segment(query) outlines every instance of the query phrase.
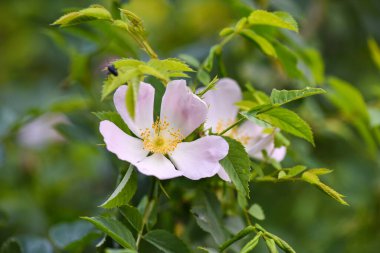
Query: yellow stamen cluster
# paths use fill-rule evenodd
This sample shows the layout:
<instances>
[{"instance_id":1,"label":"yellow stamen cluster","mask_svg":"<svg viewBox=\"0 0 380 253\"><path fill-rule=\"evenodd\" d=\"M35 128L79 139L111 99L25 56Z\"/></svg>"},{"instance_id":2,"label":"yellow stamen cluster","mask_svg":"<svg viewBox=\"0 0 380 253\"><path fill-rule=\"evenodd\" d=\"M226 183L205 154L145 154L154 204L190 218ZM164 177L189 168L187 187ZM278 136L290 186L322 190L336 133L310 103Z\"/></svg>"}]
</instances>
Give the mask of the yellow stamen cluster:
<instances>
[{"instance_id":1,"label":"yellow stamen cluster","mask_svg":"<svg viewBox=\"0 0 380 253\"><path fill-rule=\"evenodd\" d=\"M141 136L143 140L143 148L150 152L164 154L169 154L174 151L177 145L182 141L183 137L179 129L175 130L175 129L169 127L169 123L165 120L161 121L158 117L157 120L153 123L151 128L148 128L142 131Z\"/></svg>"},{"instance_id":2,"label":"yellow stamen cluster","mask_svg":"<svg viewBox=\"0 0 380 253\"><path fill-rule=\"evenodd\" d=\"M228 136L240 142L244 145L248 144L248 142L254 137L247 135L243 134L239 134L238 129L239 128L235 127L234 128L230 130L226 133L223 135ZM217 122L216 128L216 132L219 133L221 132L229 126L233 124L235 122L232 120L224 122L225 121L221 120Z\"/></svg>"}]
</instances>

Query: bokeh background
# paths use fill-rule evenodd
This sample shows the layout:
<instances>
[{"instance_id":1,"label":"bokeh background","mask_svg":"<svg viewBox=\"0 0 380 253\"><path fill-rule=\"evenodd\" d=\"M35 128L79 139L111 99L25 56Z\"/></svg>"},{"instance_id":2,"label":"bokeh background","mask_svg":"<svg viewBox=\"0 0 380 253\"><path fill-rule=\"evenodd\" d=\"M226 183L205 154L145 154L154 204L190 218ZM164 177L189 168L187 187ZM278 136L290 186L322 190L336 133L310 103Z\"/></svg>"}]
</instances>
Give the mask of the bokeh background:
<instances>
[{"instance_id":1,"label":"bokeh background","mask_svg":"<svg viewBox=\"0 0 380 253\"><path fill-rule=\"evenodd\" d=\"M252 8L288 11L299 21L300 35L284 33L283 40L294 52L297 58L311 63L309 69L300 67L301 74L282 70L255 47L242 40L236 40L226 48L223 58L229 75L243 85L248 82L255 87L269 93L272 88L297 89L310 83L331 90L327 77L335 76L352 84L363 96L372 120L358 123L356 112L340 106L328 95L307 99L294 107L311 125L315 133L316 148L301 140L293 139L285 164L291 165L302 164L333 169L334 173L326 177L326 182L345 195L350 206L342 206L307 184L297 183L256 183L252 189L252 198L263 207L266 215L265 227L286 239L299 252L377 252L380 247L380 132L379 127L380 109L380 70L372 60L367 41L371 38L380 43L380 2L376 0L355 1L321 0L310 1L300 0L189 0L79 1L65 0L55 1L34 0L30 1L0 1L0 244L11 237L23 238L25 242L36 240L52 245L51 230L59 223L75 221L81 216L92 216L102 211L98 207L114 189L119 166L105 150L98 132L98 120L91 112L112 108L111 100L100 103L101 84L106 74L103 70L109 61L116 57L145 57L127 35L106 25L98 23L63 29L49 26L62 12L99 3L110 8L116 13L120 6L135 12L144 20L150 42L162 58L189 54L202 61L206 57L211 46L219 42L218 32L250 12ZM357 97L347 97L355 109Z\"/></svg>"}]
</instances>

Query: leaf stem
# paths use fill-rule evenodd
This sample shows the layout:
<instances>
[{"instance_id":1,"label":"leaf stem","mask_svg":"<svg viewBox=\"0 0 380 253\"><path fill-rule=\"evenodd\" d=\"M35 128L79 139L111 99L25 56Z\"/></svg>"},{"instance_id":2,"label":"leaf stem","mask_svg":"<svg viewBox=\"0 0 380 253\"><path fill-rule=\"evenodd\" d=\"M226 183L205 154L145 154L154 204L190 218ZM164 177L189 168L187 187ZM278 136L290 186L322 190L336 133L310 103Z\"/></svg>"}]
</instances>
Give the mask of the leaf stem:
<instances>
[{"instance_id":1,"label":"leaf stem","mask_svg":"<svg viewBox=\"0 0 380 253\"><path fill-rule=\"evenodd\" d=\"M142 238L144 230L145 227L148 222L150 216L157 201L159 184L158 179L154 179L153 183L149 197L148 203L144 211L143 219L141 228L138 234L136 242L136 247L138 248Z\"/></svg>"},{"instance_id":2,"label":"leaf stem","mask_svg":"<svg viewBox=\"0 0 380 253\"><path fill-rule=\"evenodd\" d=\"M229 126L217 135L222 135L229 131L230 130L234 127L238 125L245 120L247 119L244 118L242 118L240 119L231 125Z\"/></svg>"}]
</instances>

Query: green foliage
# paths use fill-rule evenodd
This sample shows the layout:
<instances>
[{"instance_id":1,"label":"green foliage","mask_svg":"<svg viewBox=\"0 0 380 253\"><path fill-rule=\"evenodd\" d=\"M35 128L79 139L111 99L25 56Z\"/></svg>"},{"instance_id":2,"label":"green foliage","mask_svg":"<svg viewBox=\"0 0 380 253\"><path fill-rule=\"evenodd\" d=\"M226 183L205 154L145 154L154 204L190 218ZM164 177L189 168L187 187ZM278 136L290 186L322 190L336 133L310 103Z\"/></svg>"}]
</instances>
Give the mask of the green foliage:
<instances>
[{"instance_id":1,"label":"green foliage","mask_svg":"<svg viewBox=\"0 0 380 253\"><path fill-rule=\"evenodd\" d=\"M49 234L51 239L58 248L64 250L72 251L79 250L84 247L90 242L94 239L99 237L99 233L96 233L93 226L87 222L83 221L74 221L76 222L58 224L50 229Z\"/></svg>"},{"instance_id":2,"label":"green foliage","mask_svg":"<svg viewBox=\"0 0 380 253\"><path fill-rule=\"evenodd\" d=\"M80 10L81 11L71 12L61 17L52 24L53 25L58 25L62 27L79 24L84 22L96 20L103 20L112 21L112 17L110 13L103 7L99 5L93 5L88 8Z\"/></svg>"},{"instance_id":3,"label":"green foliage","mask_svg":"<svg viewBox=\"0 0 380 253\"><path fill-rule=\"evenodd\" d=\"M153 245L157 248L166 253L176 253L178 252L189 253L190 251L183 241L182 241L177 237L170 233L165 230L162 230L158 229L156 230L152 230L145 234L143 238L148 242Z\"/></svg>"},{"instance_id":4,"label":"green foliage","mask_svg":"<svg viewBox=\"0 0 380 253\"><path fill-rule=\"evenodd\" d=\"M136 247L135 240L131 232L119 221L113 218L103 217L83 217L81 218L92 223L97 228L109 236L122 246L125 248L134 250Z\"/></svg>"},{"instance_id":5,"label":"green foliage","mask_svg":"<svg viewBox=\"0 0 380 253\"><path fill-rule=\"evenodd\" d=\"M298 32L298 26L296 22L293 17L289 14L285 12L273 12L273 13L263 10L256 10L252 12L248 18L249 24L254 25L264 25L277 27L291 30L297 32Z\"/></svg>"},{"instance_id":6,"label":"green foliage","mask_svg":"<svg viewBox=\"0 0 380 253\"><path fill-rule=\"evenodd\" d=\"M249 29L244 29L240 31L240 34L244 37L257 44L263 53L267 55L272 57L277 58L277 54L275 49L273 46L265 37L261 36L253 31Z\"/></svg>"},{"instance_id":7,"label":"green foliage","mask_svg":"<svg viewBox=\"0 0 380 253\"><path fill-rule=\"evenodd\" d=\"M119 210L123 216L132 226L136 231L138 231L142 230L143 226L143 217L142 215L137 208L129 205L124 205L124 206L119 209Z\"/></svg>"},{"instance_id":8,"label":"green foliage","mask_svg":"<svg viewBox=\"0 0 380 253\"><path fill-rule=\"evenodd\" d=\"M5 241L0 250L1 253L53 253L53 248L48 240L39 237L31 236L30 237L26 236L21 236L19 237L10 238L6 241Z\"/></svg>"},{"instance_id":9,"label":"green foliage","mask_svg":"<svg viewBox=\"0 0 380 253\"><path fill-rule=\"evenodd\" d=\"M292 101L311 96L319 94L324 94L327 92L326 91L320 88L313 88L307 87L307 88L300 90L281 90L273 89L270 96L271 103L274 105L279 106L283 105Z\"/></svg>"},{"instance_id":10,"label":"green foliage","mask_svg":"<svg viewBox=\"0 0 380 253\"><path fill-rule=\"evenodd\" d=\"M258 243L260 238L261 238L262 234L260 231L258 234L257 232L257 235L246 244L244 246L241 250L240 253L248 253L256 247Z\"/></svg>"},{"instance_id":11,"label":"green foliage","mask_svg":"<svg viewBox=\"0 0 380 253\"><path fill-rule=\"evenodd\" d=\"M217 244L221 244L226 238L226 233L223 227L222 219L217 201L213 195L209 194L199 194L198 198L198 202L192 207L191 211L195 217L196 221L200 228L209 233Z\"/></svg>"},{"instance_id":12,"label":"green foliage","mask_svg":"<svg viewBox=\"0 0 380 253\"><path fill-rule=\"evenodd\" d=\"M332 172L330 170L322 169L316 169L314 170L309 170L303 173L302 175L302 179L307 182L316 186L325 193L336 200L340 203L344 205L348 205L348 203L342 198L345 196L337 192L333 189L327 185L320 181L318 175L321 175Z\"/></svg>"},{"instance_id":13,"label":"green foliage","mask_svg":"<svg viewBox=\"0 0 380 253\"><path fill-rule=\"evenodd\" d=\"M137 175L132 165L131 164L128 170L124 176L122 180L110 197L101 205L101 207L106 208L113 208L128 204L129 201L131 200L135 193L137 189Z\"/></svg>"},{"instance_id":14,"label":"green foliage","mask_svg":"<svg viewBox=\"0 0 380 253\"><path fill-rule=\"evenodd\" d=\"M265 219L265 215L263 210L261 206L257 204L253 204L249 209L248 212L251 216L259 220L263 220Z\"/></svg>"},{"instance_id":15,"label":"green foliage","mask_svg":"<svg viewBox=\"0 0 380 253\"><path fill-rule=\"evenodd\" d=\"M376 43L375 39L371 38L370 37L367 41L370 52L372 59L376 66L380 69L380 48L378 44Z\"/></svg>"},{"instance_id":16,"label":"green foliage","mask_svg":"<svg viewBox=\"0 0 380 253\"><path fill-rule=\"evenodd\" d=\"M102 121L104 120L108 120L112 122L122 130L126 133L130 134L130 131L128 127L124 121L118 113L113 111L104 111L100 112L93 112L93 113L98 119Z\"/></svg>"},{"instance_id":17,"label":"green foliage","mask_svg":"<svg viewBox=\"0 0 380 253\"><path fill-rule=\"evenodd\" d=\"M274 108L258 115L257 116L258 118L284 131L294 135L302 138L314 145L314 140L312 132L310 126L294 112L284 108Z\"/></svg>"},{"instance_id":18,"label":"green foliage","mask_svg":"<svg viewBox=\"0 0 380 253\"><path fill-rule=\"evenodd\" d=\"M249 178L250 163L248 155L245 149L241 143L231 138L227 137L222 137L227 141L229 145L229 151L226 157L220 161L220 163L228 175L238 191L238 192L244 196L249 196L249 188L248 184Z\"/></svg>"}]
</instances>

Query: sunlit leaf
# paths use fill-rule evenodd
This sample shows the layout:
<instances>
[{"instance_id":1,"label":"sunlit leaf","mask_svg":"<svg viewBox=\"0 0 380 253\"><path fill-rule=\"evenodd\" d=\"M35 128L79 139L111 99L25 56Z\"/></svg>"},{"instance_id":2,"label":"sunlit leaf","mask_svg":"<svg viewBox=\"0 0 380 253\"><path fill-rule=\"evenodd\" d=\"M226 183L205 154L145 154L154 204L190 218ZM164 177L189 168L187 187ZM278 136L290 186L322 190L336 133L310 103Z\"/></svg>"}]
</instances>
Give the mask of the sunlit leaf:
<instances>
[{"instance_id":1,"label":"sunlit leaf","mask_svg":"<svg viewBox=\"0 0 380 253\"><path fill-rule=\"evenodd\" d=\"M326 93L326 91L320 88L313 88L307 87L307 88L300 90L281 90L273 89L270 98L272 104L277 106L281 106L282 105L290 102L296 100L310 96L316 95L318 94L322 94Z\"/></svg>"},{"instance_id":2,"label":"sunlit leaf","mask_svg":"<svg viewBox=\"0 0 380 253\"><path fill-rule=\"evenodd\" d=\"M205 231L211 234L212 238L214 239L217 244L220 244L226 240L226 233L223 227L221 218L220 207L216 198L210 194L204 194L198 196L197 203L192 207L191 211L194 215L196 219L197 224Z\"/></svg>"},{"instance_id":3,"label":"sunlit leaf","mask_svg":"<svg viewBox=\"0 0 380 253\"><path fill-rule=\"evenodd\" d=\"M113 208L128 204L129 201L131 200L135 193L137 189L137 175L132 165L131 165L121 181L115 190L112 194L101 206L101 207L106 208Z\"/></svg>"},{"instance_id":4,"label":"sunlit leaf","mask_svg":"<svg viewBox=\"0 0 380 253\"><path fill-rule=\"evenodd\" d=\"M240 31L240 34L251 41L257 44L260 48L263 53L269 56L271 56L275 58L277 58L277 54L275 49L273 46L267 39L260 35L249 29L244 29Z\"/></svg>"},{"instance_id":5,"label":"sunlit leaf","mask_svg":"<svg viewBox=\"0 0 380 253\"><path fill-rule=\"evenodd\" d=\"M368 42L368 45L371 55L373 61L380 70L380 48L375 39L371 38L369 38L367 42Z\"/></svg>"},{"instance_id":6,"label":"sunlit leaf","mask_svg":"<svg viewBox=\"0 0 380 253\"><path fill-rule=\"evenodd\" d=\"M189 249L184 242L177 237L165 230L161 230L156 229L158 230L153 230L148 232L148 233L143 236L143 239L156 247L166 253L179 253L177 252L186 253L190 253Z\"/></svg>"},{"instance_id":7,"label":"sunlit leaf","mask_svg":"<svg viewBox=\"0 0 380 253\"><path fill-rule=\"evenodd\" d=\"M229 176L236 188L243 196L249 196L249 189L248 184L250 169L250 162L249 157L243 145L239 142L231 138L227 137L222 137L227 141L229 145L229 151L226 157L220 161L220 163L226 172Z\"/></svg>"},{"instance_id":8,"label":"sunlit leaf","mask_svg":"<svg viewBox=\"0 0 380 253\"><path fill-rule=\"evenodd\" d=\"M131 232L119 221L115 219L106 217L83 217L81 218L90 222L95 225L98 229L102 231L108 235L123 247L131 249L136 249L135 240Z\"/></svg>"},{"instance_id":9,"label":"sunlit leaf","mask_svg":"<svg viewBox=\"0 0 380 253\"><path fill-rule=\"evenodd\" d=\"M92 240L100 236L100 234L95 232L93 225L81 220L76 222L68 223L64 223L56 225L50 229L49 233L50 237L56 246L61 249L70 250L79 250Z\"/></svg>"},{"instance_id":10,"label":"sunlit leaf","mask_svg":"<svg viewBox=\"0 0 380 253\"><path fill-rule=\"evenodd\" d=\"M249 23L252 25L266 25L271 26L288 29L293 31L298 32L298 26L296 22L293 17L289 14L285 12L274 12L274 13L263 10L254 10L250 15L248 19Z\"/></svg>"},{"instance_id":11,"label":"sunlit leaf","mask_svg":"<svg viewBox=\"0 0 380 253\"><path fill-rule=\"evenodd\" d=\"M254 217L255 218L259 220L263 220L265 219L265 215L263 210L261 206L257 204L254 204L249 208L248 213Z\"/></svg>"},{"instance_id":12,"label":"sunlit leaf","mask_svg":"<svg viewBox=\"0 0 380 253\"><path fill-rule=\"evenodd\" d=\"M96 20L106 20L111 21L112 17L110 13L103 7L99 5L93 5L88 8L80 10L81 11L71 12L61 17L52 24L55 25L59 25L63 27L77 24L89 21Z\"/></svg>"},{"instance_id":13,"label":"sunlit leaf","mask_svg":"<svg viewBox=\"0 0 380 253\"><path fill-rule=\"evenodd\" d=\"M123 216L133 227L136 231L140 231L142 227L143 221L143 217L142 215L137 208L129 205L122 206L119 210Z\"/></svg>"},{"instance_id":14,"label":"sunlit leaf","mask_svg":"<svg viewBox=\"0 0 380 253\"><path fill-rule=\"evenodd\" d=\"M258 243L260 238L261 238L262 234L260 231L256 236L247 243L244 246L241 250L240 253L248 253L256 247Z\"/></svg>"},{"instance_id":15,"label":"sunlit leaf","mask_svg":"<svg viewBox=\"0 0 380 253\"><path fill-rule=\"evenodd\" d=\"M294 135L302 138L308 141L314 145L314 140L312 132L310 126L294 112L284 108L274 108L268 111L257 115L257 119L258 118L284 131Z\"/></svg>"}]
</instances>

